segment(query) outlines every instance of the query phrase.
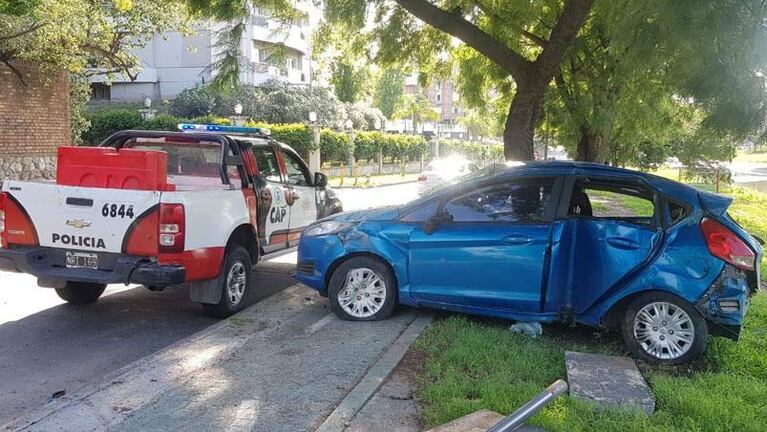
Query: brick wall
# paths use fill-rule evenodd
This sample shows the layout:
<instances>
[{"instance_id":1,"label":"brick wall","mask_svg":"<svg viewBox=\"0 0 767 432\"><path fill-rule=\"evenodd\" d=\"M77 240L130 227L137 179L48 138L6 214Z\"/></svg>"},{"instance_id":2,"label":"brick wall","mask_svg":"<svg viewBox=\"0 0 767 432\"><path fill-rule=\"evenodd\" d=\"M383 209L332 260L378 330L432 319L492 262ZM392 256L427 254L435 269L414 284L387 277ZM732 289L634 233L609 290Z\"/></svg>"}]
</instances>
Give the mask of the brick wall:
<instances>
[{"instance_id":1,"label":"brick wall","mask_svg":"<svg viewBox=\"0 0 767 432\"><path fill-rule=\"evenodd\" d=\"M10 178L30 179L35 178L51 178L55 173L55 156L58 145L70 145L69 103L68 81L65 72L46 77L42 76L35 65L28 63L14 63L15 68L23 75L26 86L13 71L4 64L0 65L0 180Z\"/></svg>"}]
</instances>

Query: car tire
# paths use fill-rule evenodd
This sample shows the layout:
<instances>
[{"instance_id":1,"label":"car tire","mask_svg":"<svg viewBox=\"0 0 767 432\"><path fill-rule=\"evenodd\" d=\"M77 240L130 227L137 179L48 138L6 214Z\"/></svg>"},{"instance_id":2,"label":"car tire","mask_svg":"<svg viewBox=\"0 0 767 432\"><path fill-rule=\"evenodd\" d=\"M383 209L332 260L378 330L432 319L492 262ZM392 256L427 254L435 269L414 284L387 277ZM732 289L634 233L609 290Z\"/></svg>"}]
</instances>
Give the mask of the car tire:
<instances>
[{"instance_id":1,"label":"car tire","mask_svg":"<svg viewBox=\"0 0 767 432\"><path fill-rule=\"evenodd\" d=\"M621 324L621 331L625 344L633 355L647 363L657 365L673 365L686 363L700 356L705 351L708 340L708 326L704 317L688 302L671 294L660 292L651 292L639 296L630 302L625 310L625 314Z\"/></svg>"},{"instance_id":2,"label":"car tire","mask_svg":"<svg viewBox=\"0 0 767 432\"><path fill-rule=\"evenodd\" d=\"M225 256L222 271L223 279L222 284L221 297L218 303L214 304L203 304L204 311L210 316L217 318L225 318L238 312L247 306L247 299L249 296L252 273L252 263L250 255L244 247L238 245L229 247Z\"/></svg>"},{"instance_id":3,"label":"car tire","mask_svg":"<svg viewBox=\"0 0 767 432\"><path fill-rule=\"evenodd\" d=\"M63 288L56 288L55 290L58 296L69 303L78 305L91 304L95 303L107 288L105 284L78 282L67 282Z\"/></svg>"},{"instance_id":4,"label":"car tire","mask_svg":"<svg viewBox=\"0 0 767 432\"><path fill-rule=\"evenodd\" d=\"M344 262L334 271L331 277L328 290L328 296L332 310L340 319L354 321L372 321L384 319L391 315L397 303L397 283L393 273L389 267L380 260L370 257L355 257Z\"/></svg>"}]
</instances>

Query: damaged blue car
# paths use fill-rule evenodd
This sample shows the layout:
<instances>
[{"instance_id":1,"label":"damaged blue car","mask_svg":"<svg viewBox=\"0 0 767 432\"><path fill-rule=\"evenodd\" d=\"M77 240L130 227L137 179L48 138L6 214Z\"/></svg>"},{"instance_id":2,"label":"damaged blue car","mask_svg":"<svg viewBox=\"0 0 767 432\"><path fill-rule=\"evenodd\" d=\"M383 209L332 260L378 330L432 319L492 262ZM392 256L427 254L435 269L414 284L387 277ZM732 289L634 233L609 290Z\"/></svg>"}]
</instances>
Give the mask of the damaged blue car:
<instances>
[{"instance_id":1,"label":"damaged blue car","mask_svg":"<svg viewBox=\"0 0 767 432\"><path fill-rule=\"evenodd\" d=\"M398 303L523 321L570 322L620 330L628 349L639 359L656 364L685 363L704 352L710 334L737 339L750 297L760 286L759 265L763 252L760 242L737 224L726 212L732 198L709 193L658 176L596 164L569 162L533 162L514 165L500 164L487 167L403 206L342 213L314 223L305 229L299 243L296 279L326 295L334 312L343 319L366 321L386 318Z\"/></svg>"}]
</instances>

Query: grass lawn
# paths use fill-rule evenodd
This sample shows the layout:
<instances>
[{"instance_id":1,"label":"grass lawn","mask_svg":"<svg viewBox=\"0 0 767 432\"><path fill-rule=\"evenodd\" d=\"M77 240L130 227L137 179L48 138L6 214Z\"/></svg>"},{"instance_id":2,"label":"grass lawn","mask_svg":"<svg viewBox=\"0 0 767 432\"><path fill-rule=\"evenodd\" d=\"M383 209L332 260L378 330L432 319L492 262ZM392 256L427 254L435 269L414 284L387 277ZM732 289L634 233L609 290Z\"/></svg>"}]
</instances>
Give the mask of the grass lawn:
<instances>
[{"instance_id":1,"label":"grass lawn","mask_svg":"<svg viewBox=\"0 0 767 432\"><path fill-rule=\"evenodd\" d=\"M417 377L417 396L425 423L430 427L484 408L505 414L514 410L558 378L565 378L564 351L571 350L626 355L618 333L603 333L590 328L555 325L544 326L544 335L537 339L510 333L508 321L485 319L456 314L443 314L417 341L415 349L421 351L426 362ZM651 417L636 413L615 411L598 411L588 404L568 397L561 397L531 420L532 424L555 431L666 431L670 430L717 431L767 431L767 293L754 296L739 343L717 337L712 339L705 357L692 365L678 368L641 368L656 397L656 414ZM735 199L729 211L745 229L767 238L767 195L749 189L734 187L727 190ZM674 178L675 173L660 173ZM761 271L767 270L763 261Z\"/></svg>"},{"instance_id":2,"label":"grass lawn","mask_svg":"<svg viewBox=\"0 0 767 432\"><path fill-rule=\"evenodd\" d=\"M767 162L767 152L755 152L740 150L737 154L733 159L733 162L748 163L763 163Z\"/></svg>"},{"instance_id":3,"label":"grass lawn","mask_svg":"<svg viewBox=\"0 0 767 432\"><path fill-rule=\"evenodd\" d=\"M420 174L385 174L383 175L379 175L352 177L329 177L328 182L331 187L337 187L341 186L348 187L359 187L363 188L370 187L382 186L401 182L416 181L419 175Z\"/></svg>"}]
</instances>

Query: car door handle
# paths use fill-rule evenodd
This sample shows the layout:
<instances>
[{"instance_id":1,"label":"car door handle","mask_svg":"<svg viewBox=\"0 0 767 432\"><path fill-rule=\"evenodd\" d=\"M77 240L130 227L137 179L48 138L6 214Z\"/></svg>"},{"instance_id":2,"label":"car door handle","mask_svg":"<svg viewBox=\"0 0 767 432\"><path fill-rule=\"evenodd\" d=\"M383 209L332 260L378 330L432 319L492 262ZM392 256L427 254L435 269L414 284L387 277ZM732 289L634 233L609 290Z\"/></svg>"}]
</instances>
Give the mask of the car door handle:
<instances>
[{"instance_id":1,"label":"car door handle","mask_svg":"<svg viewBox=\"0 0 767 432\"><path fill-rule=\"evenodd\" d=\"M631 249L629 250L639 249L640 245L638 242L628 239L620 237L610 237L605 241L612 246L621 249Z\"/></svg>"},{"instance_id":2,"label":"car door handle","mask_svg":"<svg viewBox=\"0 0 767 432\"><path fill-rule=\"evenodd\" d=\"M502 242L506 244L521 245L531 244L534 240L533 238L525 236L519 235L510 235L502 238Z\"/></svg>"}]
</instances>

